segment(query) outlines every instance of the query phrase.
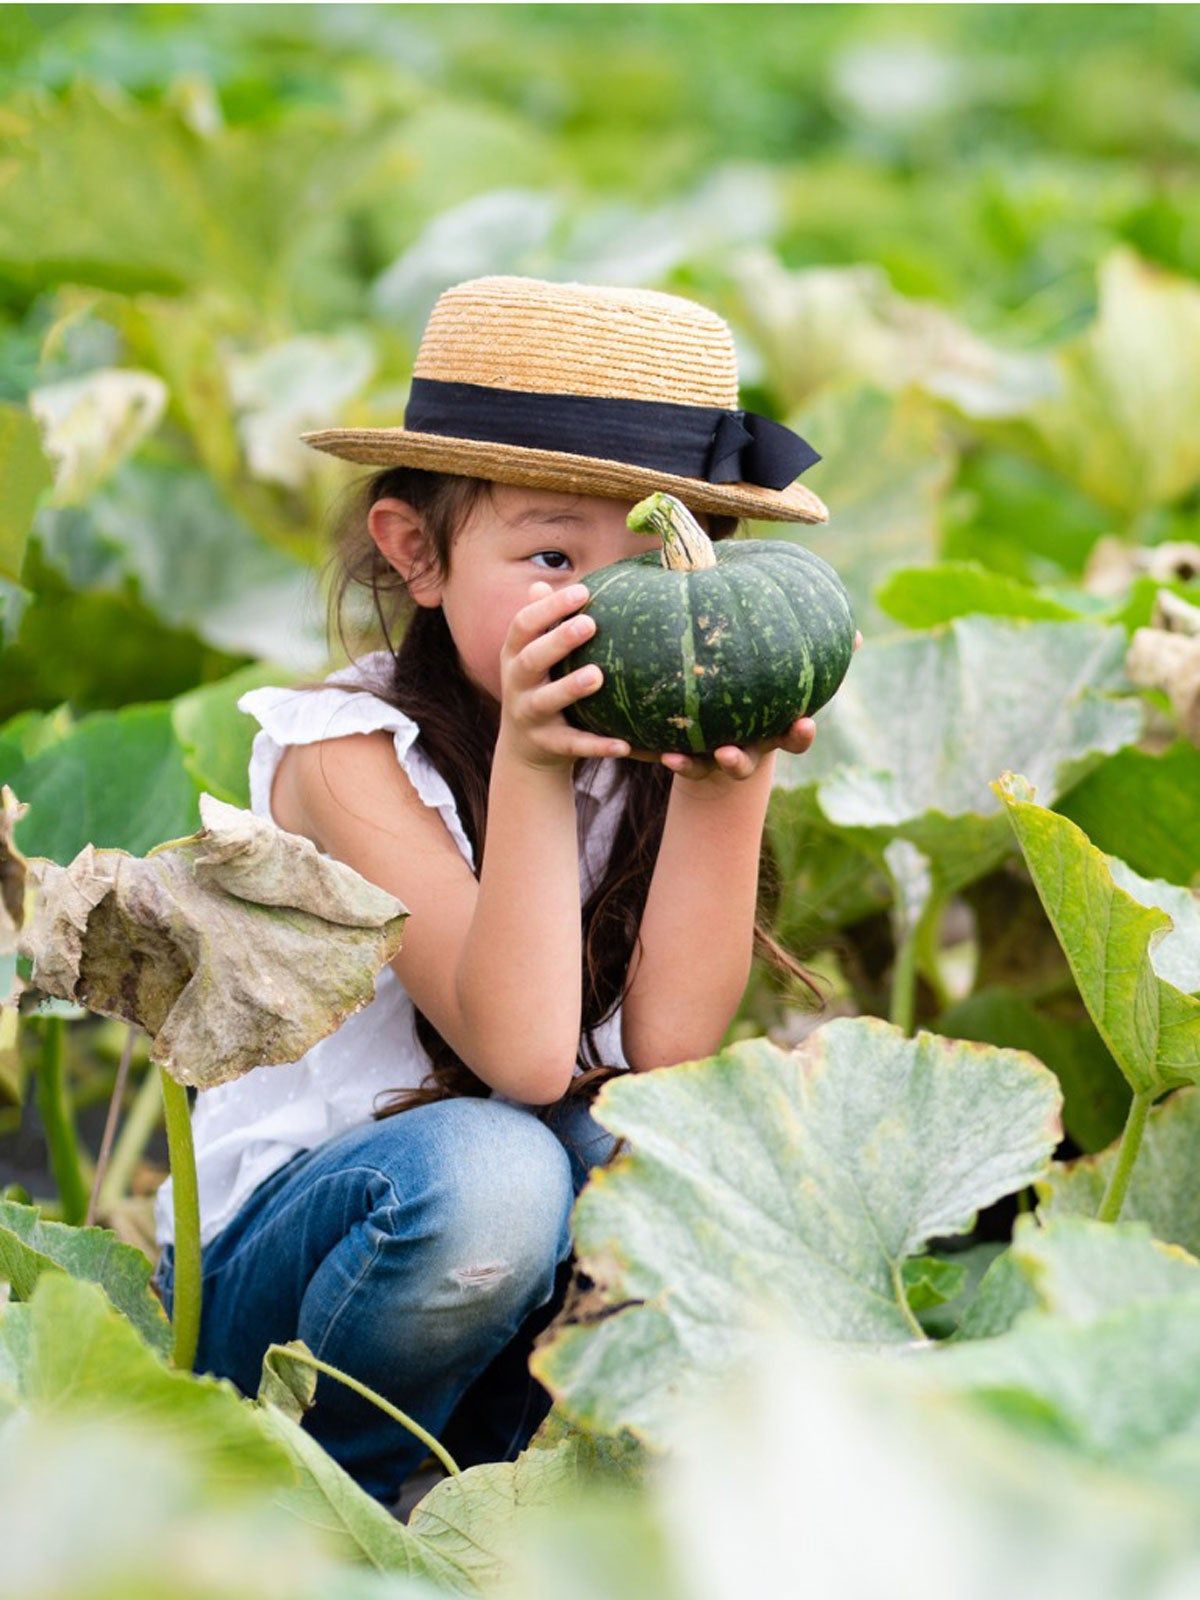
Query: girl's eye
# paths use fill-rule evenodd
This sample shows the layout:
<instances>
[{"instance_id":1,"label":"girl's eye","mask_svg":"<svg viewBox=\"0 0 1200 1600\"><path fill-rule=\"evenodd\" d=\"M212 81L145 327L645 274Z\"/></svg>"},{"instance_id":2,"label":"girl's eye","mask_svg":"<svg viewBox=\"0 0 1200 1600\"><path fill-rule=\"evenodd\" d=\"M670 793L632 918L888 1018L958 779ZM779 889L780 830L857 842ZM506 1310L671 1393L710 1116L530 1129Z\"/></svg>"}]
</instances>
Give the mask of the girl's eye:
<instances>
[{"instance_id":1,"label":"girl's eye","mask_svg":"<svg viewBox=\"0 0 1200 1600\"><path fill-rule=\"evenodd\" d=\"M565 553L559 550L547 550L534 553L530 559L535 559L541 555L560 557L568 564L570 559ZM561 566L555 565L550 570L558 571L563 569Z\"/></svg>"}]
</instances>

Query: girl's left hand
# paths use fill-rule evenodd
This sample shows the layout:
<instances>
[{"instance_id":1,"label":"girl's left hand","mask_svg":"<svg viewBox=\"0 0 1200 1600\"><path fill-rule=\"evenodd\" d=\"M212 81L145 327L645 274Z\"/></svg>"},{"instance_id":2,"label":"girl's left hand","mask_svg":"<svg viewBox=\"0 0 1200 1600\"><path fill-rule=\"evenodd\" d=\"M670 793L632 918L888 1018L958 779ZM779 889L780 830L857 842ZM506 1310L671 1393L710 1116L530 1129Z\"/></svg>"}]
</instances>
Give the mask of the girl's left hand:
<instances>
[{"instance_id":1,"label":"girl's left hand","mask_svg":"<svg viewBox=\"0 0 1200 1600\"><path fill-rule=\"evenodd\" d=\"M629 758L660 762L682 777L701 781L721 775L739 781L748 778L755 772L766 755L777 748L793 754L804 754L815 740L816 726L812 717L800 717L795 720L785 734L766 741L755 741L745 746L725 745L706 755L692 755L670 752L662 754L634 749L630 751ZM862 642L861 630L856 632L853 649L857 650Z\"/></svg>"}]
</instances>

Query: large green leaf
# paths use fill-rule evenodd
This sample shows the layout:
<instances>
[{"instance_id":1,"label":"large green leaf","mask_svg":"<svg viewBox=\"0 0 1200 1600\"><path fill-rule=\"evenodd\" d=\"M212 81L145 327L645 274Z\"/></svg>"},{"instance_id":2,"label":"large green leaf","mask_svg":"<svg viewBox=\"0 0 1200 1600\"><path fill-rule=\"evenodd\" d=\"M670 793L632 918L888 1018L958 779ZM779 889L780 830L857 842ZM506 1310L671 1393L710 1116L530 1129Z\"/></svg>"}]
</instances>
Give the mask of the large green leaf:
<instances>
[{"instance_id":1,"label":"large green leaf","mask_svg":"<svg viewBox=\"0 0 1200 1600\"><path fill-rule=\"evenodd\" d=\"M831 828L818 807L815 790L774 787L767 814L767 832L777 873L779 899L773 918L774 933L790 950L803 951L826 941L841 928L887 907L892 896L886 871L867 851Z\"/></svg>"},{"instance_id":2,"label":"large green leaf","mask_svg":"<svg viewBox=\"0 0 1200 1600\"><path fill-rule=\"evenodd\" d=\"M1122 1210L1123 1218L1145 1221L1158 1239L1179 1245L1200 1257L1200 1187L1195 1178L1200 1156L1200 1092L1189 1086L1179 1090L1151 1109ZM1105 1152L1052 1166L1037 1183L1041 1212L1052 1218L1073 1213L1095 1216L1115 1165L1119 1146L1116 1141Z\"/></svg>"},{"instance_id":3,"label":"large green leaf","mask_svg":"<svg viewBox=\"0 0 1200 1600\"><path fill-rule=\"evenodd\" d=\"M245 246L229 228L231 219L214 214L206 170L210 158L203 141L187 128L177 114L144 110L122 95L79 83L60 100L29 94L9 102L3 185L0 189L0 262L13 275L64 277L125 287L160 287L176 290L218 270L245 276L249 265Z\"/></svg>"},{"instance_id":4,"label":"large green leaf","mask_svg":"<svg viewBox=\"0 0 1200 1600\"><path fill-rule=\"evenodd\" d=\"M1143 708L1135 698L1113 698L1113 691L1129 687L1122 668L1127 640L1122 629L1083 622L1019 622L972 615L923 634L868 642L859 650L835 699L818 714L818 737L809 753L778 756L776 784L784 789L815 785L820 810L831 825L880 859L896 837L909 841L930 860L937 889L947 893L984 874L1012 847L1001 806L990 790L989 781L1007 767L1029 771L1053 800L1108 753L1136 740L1143 725Z\"/></svg>"},{"instance_id":5,"label":"large green leaf","mask_svg":"<svg viewBox=\"0 0 1200 1600\"><path fill-rule=\"evenodd\" d=\"M53 480L52 470L42 451L37 423L25 406L0 403L0 577L16 583L19 579L26 541L39 500Z\"/></svg>"},{"instance_id":6,"label":"large green leaf","mask_svg":"<svg viewBox=\"0 0 1200 1600\"><path fill-rule=\"evenodd\" d=\"M1066 585L1034 587L992 570L979 561L944 561L935 565L897 569L876 589L875 601L887 614L910 628L926 628L946 623L956 617L979 613L1044 620L1081 618L1121 624L1129 633L1150 623L1158 590L1165 588L1185 599L1200 600L1200 587L1196 583L1158 580L1144 574L1134 579L1120 598L1103 597Z\"/></svg>"},{"instance_id":7,"label":"large green leaf","mask_svg":"<svg viewBox=\"0 0 1200 1600\"><path fill-rule=\"evenodd\" d=\"M1044 1210L1038 1217L1018 1216L1010 1248L993 1261L961 1323L955 1340L989 1338L1007 1332L1025 1312L1043 1313L1074 1322L1087 1322L1133 1302L1200 1294L1200 1261L1180 1248L1156 1240L1144 1222L1103 1223L1066 1213L1045 1219Z\"/></svg>"},{"instance_id":8,"label":"large green leaf","mask_svg":"<svg viewBox=\"0 0 1200 1600\"><path fill-rule=\"evenodd\" d=\"M1068 1018L1051 1014L1013 990L993 987L979 989L944 1010L933 1025L933 1031L955 1038L975 1040L1027 1051L1056 1072L1064 1095L1063 1119L1065 1131L1084 1152L1100 1150L1119 1135L1128 1113L1130 1090L1100 1035L1088 1017Z\"/></svg>"},{"instance_id":9,"label":"large green leaf","mask_svg":"<svg viewBox=\"0 0 1200 1600\"><path fill-rule=\"evenodd\" d=\"M321 621L314 603L314 577L308 565L265 542L231 506L206 474L173 461L136 460L125 462L84 507L44 512L37 527L46 558L72 583L118 587L135 577L142 600L166 625L190 631L209 644L226 652L268 656L305 671L315 670L325 658Z\"/></svg>"},{"instance_id":10,"label":"large green leaf","mask_svg":"<svg viewBox=\"0 0 1200 1600\"><path fill-rule=\"evenodd\" d=\"M0 1547L4 1552L4 1583L8 1593L48 1600L143 1600L167 1594L180 1600L437 1600L433 1586L390 1580L336 1559L321 1531L301 1528L284 1507L271 1503L271 1479L254 1484L241 1477L237 1499L232 1499L212 1461L194 1447L192 1433L179 1431L135 1407L127 1414L17 1413L0 1425L0 1473L6 1489L0 1500Z\"/></svg>"},{"instance_id":11,"label":"large green leaf","mask_svg":"<svg viewBox=\"0 0 1200 1600\"><path fill-rule=\"evenodd\" d=\"M98 1227L78 1228L42 1219L37 1209L0 1199L0 1280L7 1280L16 1299L28 1300L43 1272L61 1270L74 1277L98 1283L115 1307L125 1314L149 1345L165 1358L171 1347L171 1329L161 1304L149 1287L151 1264L142 1251L121 1242L111 1231Z\"/></svg>"},{"instance_id":12,"label":"large green leaf","mask_svg":"<svg viewBox=\"0 0 1200 1600\"><path fill-rule=\"evenodd\" d=\"M1125 861L1135 871L1176 884L1200 883L1200 830L1196 826L1196 797L1200 792L1200 751L1182 738L1157 755L1131 747L1120 751L1077 784L1055 807L1075 822L1098 848Z\"/></svg>"},{"instance_id":13,"label":"large green leaf","mask_svg":"<svg viewBox=\"0 0 1200 1600\"><path fill-rule=\"evenodd\" d=\"M607 1083L594 1105L599 1121L631 1142L632 1152L594 1175L572 1217L580 1265L598 1287L582 1322L558 1328L535 1349L530 1368L576 1420L606 1433L626 1427L652 1440L678 1397L726 1372L764 1310L812 1337L864 1344L901 1342L918 1332L905 1297L901 1267L933 1237L968 1230L978 1209L1042 1173L1059 1136L1060 1093L1048 1069L1026 1054L951 1041L921 1031L913 1040L877 1018L832 1020L789 1055L764 1039L745 1040L711 1058Z\"/></svg>"},{"instance_id":14,"label":"large green leaf","mask_svg":"<svg viewBox=\"0 0 1200 1600\"><path fill-rule=\"evenodd\" d=\"M293 673L281 666L265 663L252 665L214 683L203 685L174 699L171 710L172 723L183 753L184 765L198 787L231 804L247 808L250 800L248 770L252 743L259 726L253 718L237 709L236 701L245 692L267 684L280 685L292 682Z\"/></svg>"},{"instance_id":15,"label":"large green leaf","mask_svg":"<svg viewBox=\"0 0 1200 1600\"><path fill-rule=\"evenodd\" d=\"M550 1446L526 1449L513 1461L475 1466L436 1485L416 1506L406 1527L363 1491L299 1423L315 1397L318 1378L313 1368L288 1358L292 1346L273 1346L264 1359L259 1395L262 1426L290 1452L299 1482L276 1497L301 1522L326 1531L333 1548L380 1571L428 1578L449 1592L474 1595L481 1586L505 1576L529 1515L583 1496L594 1487L634 1487L639 1476L629 1459L616 1456L609 1444L577 1433Z\"/></svg>"},{"instance_id":16,"label":"large green leaf","mask_svg":"<svg viewBox=\"0 0 1200 1600\"><path fill-rule=\"evenodd\" d=\"M1148 1275L1131 1269L1125 1281L1131 1295L1114 1309L1104 1309L1104 1295L1094 1297L1096 1314L1079 1321L1032 1310L1021 1315L1009 1330L994 1337L952 1343L936 1353L937 1382L973 1395L1016 1428L1056 1439L1064 1448L1137 1471L1168 1473L1200 1496L1200 1289L1154 1298L1145 1297ZM1196 1276L1180 1267L1178 1274L1164 1271L1158 1285L1168 1291L1180 1288L1180 1278Z\"/></svg>"},{"instance_id":17,"label":"large green leaf","mask_svg":"<svg viewBox=\"0 0 1200 1600\"><path fill-rule=\"evenodd\" d=\"M1012 1256L1029 1282L1040 1306L1047 1312L1073 1322L1089 1322L1123 1305L1142 1300L1158 1300L1200 1293L1200 1261L1182 1249L1154 1239L1144 1222L1104 1224L1089 1218L1063 1216L1046 1222L1027 1216L1018 1219L1011 1248Z\"/></svg>"},{"instance_id":18,"label":"large green leaf","mask_svg":"<svg viewBox=\"0 0 1200 1600\"><path fill-rule=\"evenodd\" d=\"M1056 352L1062 382L1057 396L1037 401L1026 413L1028 426L1049 463L1102 504L1132 520L1148 508L1176 500L1200 483L1200 437L1194 423L1200 412L1200 287L1183 277L1172 274L1123 245L1107 254L1099 268L1099 311L1094 325Z\"/></svg>"},{"instance_id":19,"label":"large green leaf","mask_svg":"<svg viewBox=\"0 0 1200 1600\"><path fill-rule=\"evenodd\" d=\"M167 104L142 105L111 83L93 84L76 77L59 96L25 90L8 99L0 157L0 270L30 287L57 280L173 293L212 282L263 307L300 229L308 196L318 203L323 183L352 172L367 132L340 125L334 139L328 121L294 115L285 129L192 129L180 110Z\"/></svg>"},{"instance_id":20,"label":"large green leaf","mask_svg":"<svg viewBox=\"0 0 1200 1600\"><path fill-rule=\"evenodd\" d=\"M897 568L875 589L876 604L888 615L910 628L929 628L961 616L981 613L1038 620L1071 620L1079 611L1006 575L989 570L981 562L949 561L932 565Z\"/></svg>"},{"instance_id":21,"label":"large green leaf","mask_svg":"<svg viewBox=\"0 0 1200 1600\"><path fill-rule=\"evenodd\" d=\"M460 1584L454 1564L440 1559L437 1550L409 1532L379 1501L366 1494L301 1425L269 1404L260 1411L261 1430L289 1454L297 1482L279 1491L276 1501L302 1525L324 1533L327 1543L343 1556L381 1571L427 1577L453 1592L473 1592L470 1584Z\"/></svg>"},{"instance_id":22,"label":"large green leaf","mask_svg":"<svg viewBox=\"0 0 1200 1600\"><path fill-rule=\"evenodd\" d=\"M110 1302L101 1287L55 1271L40 1277L27 1304L9 1305L0 1314L0 1401L19 1404L39 1416L65 1415L74 1418L136 1418L147 1426L186 1445L190 1456L225 1494L234 1499L250 1488L291 1483L293 1475L287 1454L260 1426L258 1417L228 1381L195 1376L168 1368Z\"/></svg>"},{"instance_id":23,"label":"large green leaf","mask_svg":"<svg viewBox=\"0 0 1200 1600\"><path fill-rule=\"evenodd\" d=\"M486 1586L503 1576L521 1549L528 1521L544 1520L560 1506L582 1503L592 1492L603 1492L608 1500L621 1493L632 1506L641 1475L616 1456L606 1442L578 1434L551 1447L525 1449L513 1463L486 1463L440 1481L415 1507L408 1524L409 1531L435 1552L442 1572L456 1568L460 1587Z\"/></svg>"},{"instance_id":24,"label":"large green leaf","mask_svg":"<svg viewBox=\"0 0 1200 1600\"><path fill-rule=\"evenodd\" d=\"M939 1381L947 1351L920 1352L911 1360L845 1359L801 1339L779 1337L771 1340L672 1428L671 1450L657 1475L657 1498L668 1537L667 1550L682 1593L729 1600L743 1596L852 1597L944 1595L983 1600L1047 1597L1070 1587L1094 1600L1119 1600L1189 1592L1200 1563L1194 1496L1167 1475L1151 1484L1121 1463L1062 1448L1032 1426L1018 1427L968 1386ZM1081 1398L1106 1381L1120 1393L1120 1366L1110 1373L1089 1370ZM1036 1396L1026 1405L1044 1414L1045 1404Z\"/></svg>"},{"instance_id":25,"label":"large green leaf","mask_svg":"<svg viewBox=\"0 0 1200 1600\"><path fill-rule=\"evenodd\" d=\"M1026 585L1057 583L1066 574L1081 576L1095 542L1111 529L1111 519L1102 508L1044 463L1001 447L976 449L961 460L953 488L945 500L940 551L946 560L973 560Z\"/></svg>"},{"instance_id":26,"label":"large green leaf","mask_svg":"<svg viewBox=\"0 0 1200 1600\"><path fill-rule=\"evenodd\" d=\"M204 681L223 676L243 664L241 659L204 644L194 634L170 628L155 616L129 587L118 592L84 586L75 591L42 557L40 538L33 538L26 555L26 577L31 591L0 651L0 719L7 719L32 707L51 708L66 700L77 714L172 697Z\"/></svg>"},{"instance_id":27,"label":"large green leaf","mask_svg":"<svg viewBox=\"0 0 1200 1600\"><path fill-rule=\"evenodd\" d=\"M1080 993L1102 1037L1135 1092L1156 1094L1183 1083L1200 1080L1200 1001L1189 990L1200 987L1200 923L1194 896L1178 886L1143 880L1122 863L1098 850L1072 822L1034 801L1035 788L1024 775L1005 772L993 787L1005 805L1039 895L1068 959ZM1161 907L1170 905L1179 925Z\"/></svg>"},{"instance_id":28,"label":"large green leaf","mask_svg":"<svg viewBox=\"0 0 1200 1600\"><path fill-rule=\"evenodd\" d=\"M80 720L66 735L14 770L0 773L30 809L18 826L19 844L27 855L40 855L65 864L89 844L138 853L195 829L199 816L196 784L187 769L174 725L172 705L166 703L128 707L118 712L97 712Z\"/></svg>"}]
</instances>

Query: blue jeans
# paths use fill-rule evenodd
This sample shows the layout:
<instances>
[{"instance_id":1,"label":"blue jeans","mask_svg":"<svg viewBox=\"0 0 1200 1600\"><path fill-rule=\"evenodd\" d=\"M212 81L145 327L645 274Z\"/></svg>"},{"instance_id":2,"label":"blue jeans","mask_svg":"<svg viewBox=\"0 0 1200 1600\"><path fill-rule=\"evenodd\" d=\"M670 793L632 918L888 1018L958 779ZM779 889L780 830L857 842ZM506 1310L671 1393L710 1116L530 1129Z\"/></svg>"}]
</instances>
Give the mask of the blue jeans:
<instances>
[{"instance_id":1,"label":"blue jeans","mask_svg":"<svg viewBox=\"0 0 1200 1600\"><path fill-rule=\"evenodd\" d=\"M256 1394L267 1345L299 1338L318 1356L374 1388L443 1442L461 1466L516 1457L548 1410L551 1398L527 1369L533 1339L560 1309L572 1265L569 1213L593 1166L609 1159L616 1142L579 1100L561 1100L544 1113L490 1098L458 1097L364 1123L297 1155L261 1183L203 1251L201 1328L196 1368L230 1380L247 1396ZM304 1426L368 1494L389 1505L428 1451L422 1441L336 1380L322 1374ZM173 1298L174 1250L166 1245L154 1277L169 1315Z\"/></svg>"}]
</instances>

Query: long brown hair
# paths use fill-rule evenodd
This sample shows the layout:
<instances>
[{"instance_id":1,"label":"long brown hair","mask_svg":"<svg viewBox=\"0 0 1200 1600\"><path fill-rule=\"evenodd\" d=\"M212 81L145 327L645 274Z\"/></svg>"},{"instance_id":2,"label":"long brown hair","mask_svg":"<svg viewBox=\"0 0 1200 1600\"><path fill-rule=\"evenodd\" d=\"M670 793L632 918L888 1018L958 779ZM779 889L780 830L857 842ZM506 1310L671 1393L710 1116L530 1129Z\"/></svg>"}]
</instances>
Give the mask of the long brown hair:
<instances>
[{"instance_id":1,"label":"long brown hair","mask_svg":"<svg viewBox=\"0 0 1200 1600\"><path fill-rule=\"evenodd\" d=\"M377 499L397 496L421 514L426 558L413 580L433 570L441 578L448 572L455 535L479 500L493 491L489 480L401 466L378 471L348 488L333 519L328 628L350 660L381 640L390 658L383 679L366 687L417 722L423 751L448 784L474 852L476 876L483 858L492 757L498 730L498 711L463 672L442 608L417 606L402 575L383 557L369 531L368 512ZM601 1084L624 1069L600 1060L593 1036L595 1028L610 1017L623 996L662 833L673 774L662 765L632 759L621 763L623 805L606 869L582 908L582 1014L578 1072L565 1093L592 1097ZM442 1098L488 1095L488 1086L465 1064L420 1009L414 1007L417 1037L430 1058L432 1068L420 1088L399 1089L374 1115L377 1120ZM821 1000L820 992L805 969L771 936L766 917L779 895L774 859L764 836L753 946L781 978L798 980ZM347 602L368 597L371 605L351 640L346 635ZM709 516L706 529L714 539L732 536L740 521L734 516ZM585 782L596 762L585 761Z\"/></svg>"}]
</instances>

